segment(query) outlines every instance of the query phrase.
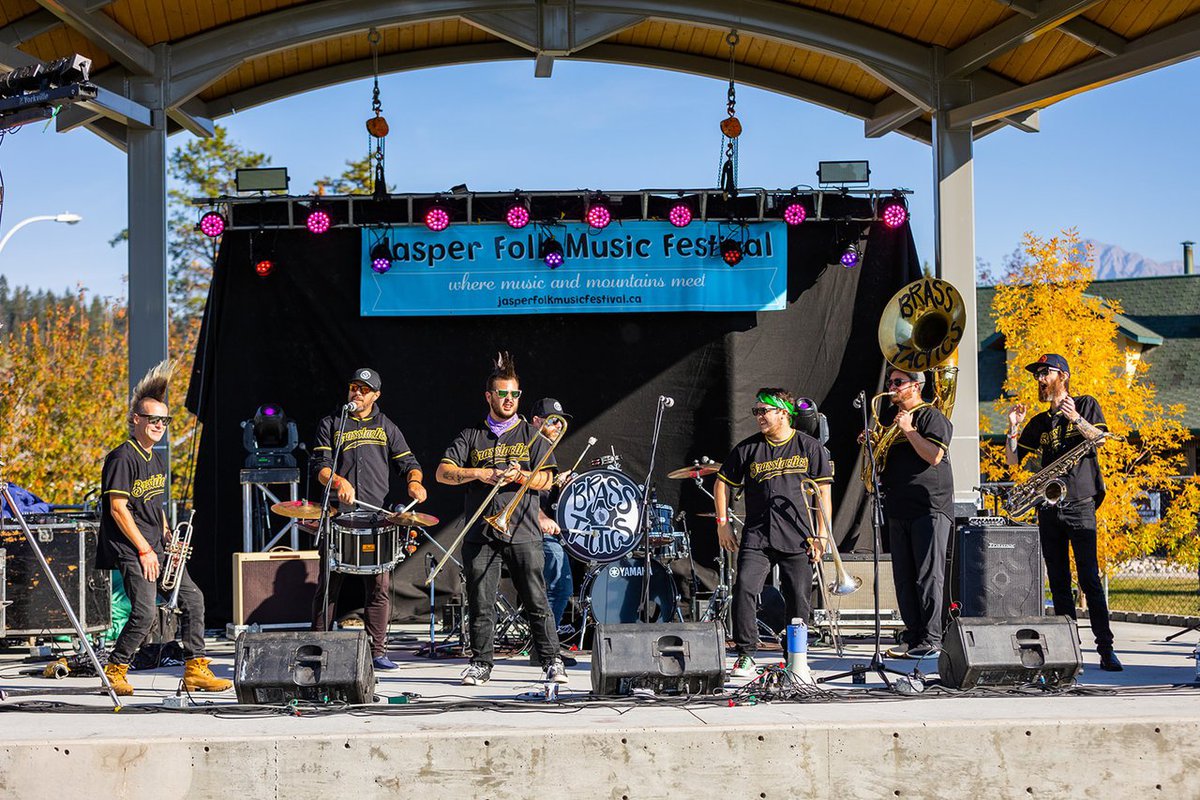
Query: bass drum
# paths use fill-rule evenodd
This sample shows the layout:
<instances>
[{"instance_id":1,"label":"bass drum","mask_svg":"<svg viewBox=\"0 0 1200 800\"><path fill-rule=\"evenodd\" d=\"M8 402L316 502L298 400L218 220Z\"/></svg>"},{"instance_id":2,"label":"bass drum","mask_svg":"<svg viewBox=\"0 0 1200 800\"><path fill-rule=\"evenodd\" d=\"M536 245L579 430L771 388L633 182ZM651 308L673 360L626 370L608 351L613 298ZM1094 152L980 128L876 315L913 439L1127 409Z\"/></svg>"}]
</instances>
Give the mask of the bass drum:
<instances>
[{"instance_id":1,"label":"bass drum","mask_svg":"<svg viewBox=\"0 0 1200 800\"><path fill-rule=\"evenodd\" d=\"M613 469L601 468L580 473L563 488L556 508L556 520L560 528L563 546L570 554L583 561L605 563L621 559L633 551L637 545L640 532L641 487L624 473Z\"/></svg>"},{"instance_id":2,"label":"bass drum","mask_svg":"<svg viewBox=\"0 0 1200 800\"><path fill-rule=\"evenodd\" d=\"M583 606L589 610L592 620L597 624L632 623L640 622L639 610L641 605L645 558L632 556L606 564L597 565L586 576L581 589L580 598ZM672 621L676 615L676 595L672 573L658 561L651 560L651 573L649 596L651 609L650 622L660 623Z\"/></svg>"}]
</instances>

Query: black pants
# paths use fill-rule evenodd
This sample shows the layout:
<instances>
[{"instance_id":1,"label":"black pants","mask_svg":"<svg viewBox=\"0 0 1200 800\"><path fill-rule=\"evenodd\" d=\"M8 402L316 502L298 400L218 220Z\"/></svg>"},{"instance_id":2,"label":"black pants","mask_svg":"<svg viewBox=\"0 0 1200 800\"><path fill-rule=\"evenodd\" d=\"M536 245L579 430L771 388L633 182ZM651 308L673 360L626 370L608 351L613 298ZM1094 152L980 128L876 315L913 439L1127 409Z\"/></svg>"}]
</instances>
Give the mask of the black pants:
<instances>
[{"instance_id":1,"label":"black pants","mask_svg":"<svg viewBox=\"0 0 1200 800\"><path fill-rule=\"evenodd\" d=\"M943 634L945 564L952 521L942 514L931 514L910 520L888 519L888 527L895 592L900 613L905 625L904 641L913 646L925 644L940 648Z\"/></svg>"},{"instance_id":2,"label":"black pants","mask_svg":"<svg viewBox=\"0 0 1200 800\"><path fill-rule=\"evenodd\" d=\"M158 612L156 601L160 588L157 582L148 581L143 577L140 564L137 560L130 561L122 559L118 567L123 579L125 592L131 603L130 615L109 655L109 663L128 665L136 651L144 643L154 626ZM203 594L191 578L185 566L181 574L178 604L181 614L179 628L184 656L188 659L204 656L205 648L203 633L205 609ZM166 557L159 555L160 569Z\"/></svg>"},{"instance_id":3,"label":"black pants","mask_svg":"<svg viewBox=\"0 0 1200 800\"><path fill-rule=\"evenodd\" d=\"M741 655L753 655L758 648L757 599L762 590L771 567L777 563L780 568L780 590L785 602L786 619L801 618L810 626L812 618L811 598L812 568L808 552L784 553L770 548L754 549L742 547L738 552L736 581L733 590L733 636L737 652Z\"/></svg>"},{"instance_id":4,"label":"black pants","mask_svg":"<svg viewBox=\"0 0 1200 800\"><path fill-rule=\"evenodd\" d=\"M1070 551L1074 553L1079 586L1087 601L1090 621L1097 649L1103 651L1112 649L1113 639L1107 602L1098 569L1095 506L1093 498L1085 498L1074 502L1041 508L1038 513L1040 539L1056 615L1076 616L1076 605L1071 590Z\"/></svg>"},{"instance_id":5,"label":"black pants","mask_svg":"<svg viewBox=\"0 0 1200 800\"><path fill-rule=\"evenodd\" d=\"M351 575L331 571L329 590L329 615L322 625L321 614L324 586L319 573L317 590L313 600L312 620L313 630L330 630L336 615L336 602L343 580L348 577L361 579L365 595L363 615L364 627L370 638L373 657L385 655L387 648L387 635L390 618L390 571L372 575Z\"/></svg>"},{"instance_id":6,"label":"black pants","mask_svg":"<svg viewBox=\"0 0 1200 800\"><path fill-rule=\"evenodd\" d=\"M558 655L559 642L546 594L542 544L540 540L508 544L492 541L466 541L462 548L470 618L471 662L493 664L497 595L501 574L501 561L507 566L532 634L535 655L543 667Z\"/></svg>"}]
</instances>

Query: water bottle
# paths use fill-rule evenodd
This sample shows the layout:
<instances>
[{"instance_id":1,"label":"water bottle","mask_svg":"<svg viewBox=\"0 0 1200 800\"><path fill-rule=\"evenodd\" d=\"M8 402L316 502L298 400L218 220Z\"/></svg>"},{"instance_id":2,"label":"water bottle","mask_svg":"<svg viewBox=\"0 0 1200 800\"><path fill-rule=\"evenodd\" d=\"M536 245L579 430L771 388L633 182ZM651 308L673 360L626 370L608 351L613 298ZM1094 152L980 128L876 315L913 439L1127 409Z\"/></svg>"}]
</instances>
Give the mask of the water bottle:
<instances>
[{"instance_id":1,"label":"water bottle","mask_svg":"<svg viewBox=\"0 0 1200 800\"><path fill-rule=\"evenodd\" d=\"M1200 684L1200 642L1198 642L1193 652L1195 667L1195 682Z\"/></svg>"},{"instance_id":2,"label":"water bottle","mask_svg":"<svg viewBox=\"0 0 1200 800\"><path fill-rule=\"evenodd\" d=\"M803 619L799 618L793 618L786 631L786 670L800 681L811 682L811 676L807 662L808 629Z\"/></svg>"}]
</instances>

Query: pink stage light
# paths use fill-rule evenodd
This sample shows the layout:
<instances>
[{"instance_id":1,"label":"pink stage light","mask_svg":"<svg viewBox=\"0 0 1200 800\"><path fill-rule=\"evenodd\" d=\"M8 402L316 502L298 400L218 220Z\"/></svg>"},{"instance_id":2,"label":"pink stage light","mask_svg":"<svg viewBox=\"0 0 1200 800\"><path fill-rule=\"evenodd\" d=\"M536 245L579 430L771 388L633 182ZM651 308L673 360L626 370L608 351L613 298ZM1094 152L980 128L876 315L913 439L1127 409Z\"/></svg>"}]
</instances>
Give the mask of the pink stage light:
<instances>
[{"instance_id":1,"label":"pink stage light","mask_svg":"<svg viewBox=\"0 0 1200 800\"><path fill-rule=\"evenodd\" d=\"M881 207L879 216L887 227L891 229L899 228L907 222L908 218L908 211L901 199L892 199L884 202Z\"/></svg>"},{"instance_id":2,"label":"pink stage light","mask_svg":"<svg viewBox=\"0 0 1200 800\"><path fill-rule=\"evenodd\" d=\"M518 200L513 202L508 209L505 218L506 223L512 228L517 229L525 227L530 221L530 213L528 208L524 202Z\"/></svg>"},{"instance_id":3,"label":"pink stage light","mask_svg":"<svg viewBox=\"0 0 1200 800\"><path fill-rule=\"evenodd\" d=\"M807 210L803 203L797 200L791 200L784 206L782 217L785 223L790 226L796 226L802 224L807 218Z\"/></svg>"},{"instance_id":4,"label":"pink stage light","mask_svg":"<svg viewBox=\"0 0 1200 800\"><path fill-rule=\"evenodd\" d=\"M451 220L449 212L443 206L435 204L429 207L424 214L424 223L430 231L439 232L445 230L450 224Z\"/></svg>"},{"instance_id":5,"label":"pink stage light","mask_svg":"<svg viewBox=\"0 0 1200 800\"><path fill-rule=\"evenodd\" d=\"M332 224L332 220L328 212L319 209L311 211L307 217L305 223L307 229L310 233L317 234L322 234L328 231Z\"/></svg>"},{"instance_id":6,"label":"pink stage light","mask_svg":"<svg viewBox=\"0 0 1200 800\"><path fill-rule=\"evenodd\" d=\"M210 211L202 216L199 223L199 228L204 235L213 238L221 235L224 231L226 227L226 221L223 215L215 211Z\"/></svg>"},{"instance_id":7,"label":"pink stage light","mask_svg":"<svg viewBox=\"0 0 1200 800\"><path fill-rule=\"evenodd\" d=\"M589 203L585 214L584 221L591 227L595 229L602 229L608 226L612 220L612 214L606 202L602 200L594 200Z\"/></svg>"},{"instance_id":8,"label":"pink stage light","mask_svg":"<svg viewBox=\"0 0 1200 800\"><path fill-rule=\"evenodd\" d=\"M673 226L681 228L690 224L693 218L693 213L690 205L682 200L674 204L670 209L668 213L668 220Z\"/></svg>"}]
</instances>

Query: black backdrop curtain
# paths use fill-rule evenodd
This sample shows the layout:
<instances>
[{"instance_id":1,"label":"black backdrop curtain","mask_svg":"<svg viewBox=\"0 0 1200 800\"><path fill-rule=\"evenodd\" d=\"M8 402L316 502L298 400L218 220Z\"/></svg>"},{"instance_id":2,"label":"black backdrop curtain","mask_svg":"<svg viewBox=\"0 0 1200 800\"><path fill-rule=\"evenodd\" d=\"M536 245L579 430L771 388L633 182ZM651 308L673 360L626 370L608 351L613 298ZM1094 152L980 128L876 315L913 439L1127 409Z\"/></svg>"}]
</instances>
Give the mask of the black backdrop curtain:
<instances>
[{"instance_id":1,"label":"black backdrop curtain","mask_svg":"<svg viewBox=\"0 0 1200 800\"><path fill-rule=\"evenodd\" d=\"M485 414L484 383L496 350L513 352L524 391L523 412L540 396L556 396L575 417L567 438L558 448L560 462L572 463L590 435L599 439L588 458L615 450L639 484L648 465L655 400L661 393L677 400L666 413L655 472L659 501L693 512L713 509L710 500L689 481L667 481L665 473L704 455L721 461L732 445L756 430L748 411L758 386L781 386L816 400L828 418L837 477L834 485L835 533L843 551L869 546L869 514L858 472L860 415L851 403L858 390L878 391L883 363L875 332L886 299L921 272L908 226L894 232L878 224L866 227L865 257L859 267L847 270L837 263L839 236L845 236L846 223L806 223L788 231L788 301L786 310L756 313L571 314L469 317L359 317L360 231L336 229L318 237L297 229L266 234L231 231L224 235L204 318L187 403L203 424L195 480L196 548L188 569L205 592L210 624L231 619L231 555L242 547L240 470L245 458L240 425L263 403L277 402L299 426L301 441L311 442L317 420L344 402L351 370L364 365L380 371L383 381L380 405L399 426L425 469L429 500L421 509L443 520L433 535L447 546L463 521L463 488L437 485L432 473L453 435ZM417 555L398 566L393 581L393 618L408 619L428 612L424 553L434 549L426 543ZM702 583L711 585L716 547L712 519L689 516L696 565ZM448 569L437 581L439 599L458 591L458 572ZM250 258L262 258L267 246L277 266L266 279L256 275ZM302 492L319 502L319 483L306 480L307 465L301 452Z\"/></svg>"}]
</instances>

